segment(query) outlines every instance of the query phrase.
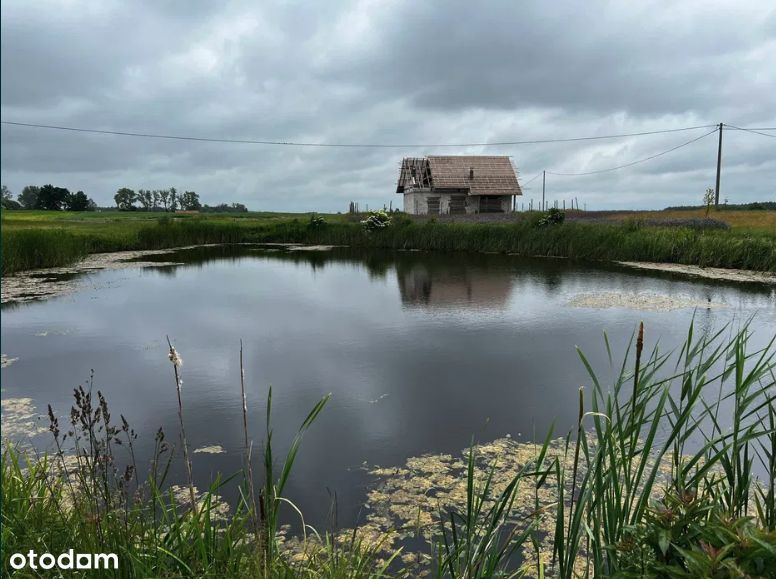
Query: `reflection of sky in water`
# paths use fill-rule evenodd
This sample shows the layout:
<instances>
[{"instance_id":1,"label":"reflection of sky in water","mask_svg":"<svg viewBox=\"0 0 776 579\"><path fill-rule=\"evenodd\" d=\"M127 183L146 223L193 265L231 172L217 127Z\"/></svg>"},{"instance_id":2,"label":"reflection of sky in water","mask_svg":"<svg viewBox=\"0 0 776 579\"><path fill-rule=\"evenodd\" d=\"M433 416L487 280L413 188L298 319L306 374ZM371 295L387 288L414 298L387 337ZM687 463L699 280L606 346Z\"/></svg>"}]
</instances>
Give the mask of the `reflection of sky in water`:
<instances>
[{"instance_id":1,"label":"reflection of sky in water","mask_svg":"<svg viewBox=\"0 0 776 579\"><path fill-rule=\"evenodd\" d=\"M97 387L106 394L114 415L124 414L149 448L160 424L173 439L177 424L175 388L163 338L169 334L183 357L183 391L188 434L192 447L221 444L228 453L196 456L195 475L206 481L214 469L230 474L240 467L239 339L243 339L251 426L260 441L267 384L274 385L275 441L287 442L314 402L329 391L334 397L306 440L292 482L292 496L312 520L323 515L329 500L327 488L338 495L343 524L350 524L364 496L362 463L393 465L424 452L458 452L475 436L483 441L509 434L541 438L554 419L559 433L573 425L576 389L590 382L574 350L580 345L595 367L609 374L602 334L607 331L617 362L639 320L645 321L647 350L659 339L665 350L679 345L694 313L691 308L664 312L570 307L574 295L599 291L621 293L647 292L726 304L727 308L696 311L698 332L754 316L755 344L764 344L776 328L776 299L771 288L685 279L610 267L598 268L562 260L530 260L498 255L436 254L410 252L369 254L366 259L344 248L330 254L268 253L242 248L225 260L223 248L182 254L194 263L176 268L108 271L92 275L77 294L3 310L2 352L19 360L2 371L3 397L32 397L42 411L49 402L63 416L70 409L72 389L95 369Z\"/></svg>"}]
</instances>

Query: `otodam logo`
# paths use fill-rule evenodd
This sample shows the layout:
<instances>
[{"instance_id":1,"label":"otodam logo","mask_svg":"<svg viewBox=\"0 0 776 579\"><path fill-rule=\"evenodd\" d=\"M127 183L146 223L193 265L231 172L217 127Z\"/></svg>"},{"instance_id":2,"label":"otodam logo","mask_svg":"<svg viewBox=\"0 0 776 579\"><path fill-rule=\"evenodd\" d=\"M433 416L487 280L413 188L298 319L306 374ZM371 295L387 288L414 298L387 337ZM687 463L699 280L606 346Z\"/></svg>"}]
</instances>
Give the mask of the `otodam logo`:
<instances>
[{"instance_id":1,"label":"otodam logo","mask_svg":"<svg viewBox=\"0 0 776 579\"><path fill-rule=\"evenodd\" d=\"M77 570L118 569L118 558L116 554L110 553L74 553L74 549L70 550L57 556L50 553L44 553L39 556L35 551L31 550L26 554L18 553L11 555L9 563L13 569L20 570L26 567L35 570L39 569L48 570L55 568L62 570Z\"/></svg>"}]
</instances>

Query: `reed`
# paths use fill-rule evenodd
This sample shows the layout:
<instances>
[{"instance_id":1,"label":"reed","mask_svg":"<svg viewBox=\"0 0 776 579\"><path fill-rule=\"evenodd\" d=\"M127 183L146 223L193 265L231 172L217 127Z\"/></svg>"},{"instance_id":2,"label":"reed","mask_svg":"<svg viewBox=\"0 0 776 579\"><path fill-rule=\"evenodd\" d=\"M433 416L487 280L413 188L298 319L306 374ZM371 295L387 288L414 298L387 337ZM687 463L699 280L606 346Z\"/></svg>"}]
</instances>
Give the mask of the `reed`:
<instances>
[{"instance_id":1,"label":"reed","mask_svg":"<svg viewBox=\"0 0 776 579\"><path fill-rule=\"evenodd\" d=\"M39 268L70 266L92 253L131 250L150 250L193 245L237 243L252 238L250 228L243 228L234 222L224 222L208 218L190 219L180 221L164 217L150 223L146 220L139 222L120 222L110 227L92 228L36 226L32 227L9 227L4 223L2 231L2 273L8 275L20 271Z\"/></svg>"},{"instance_id":2,"label":"reed","mask_svg":"<svg viewBox=\"0 0 776 579\"><path fill-rule=\"evenodd\" d=\"M83 240L59 230L47 229L45 230L34 230L2 231L1 249L2 253L2 272L4 276L21 270L54 267L71 264L83 259L89 252L89 245Z\"/></svg>"},{"instance_id":3,"label":"reed","mask_svg":"<svg viewBox=\"0 0 776 579\"><path fill-rule=\"evenodd\" d=\"M530 218L504 223L471 223L415 222L405 217L394 217L390 226L376 231L365 231L361 223L338 220L315 225L309 219L284 217L257 219L190 216L185 218L146 219L133 221L125 219L97 226L91 222L66 225L63 221L33 222L3 220L2 243L3 275L34 268L71 265L89 253L125 250L160 249L210 243L283 242L347 245L355 247L372 248L499 252L531 256L545 256L604 261L642 261L676 263L701 266L776 271L776 236L770 229L754 230L707 230L688 227L657 227L644 225L639 222L611 223L604 220L594 223L566 222L558 226L540 227Z\"/></svg>"},{"instance_id":4,"label":"reed","mask_svg":"<svg viewBox=\"0 0 776 579\"><path fill-rule=\"evenodd\" d=\"M749 334L746 327L726 341L721 338L724 330L695 339L692 326L672 373L659 377L671 358L654 349L643 368L637 354L633 372L628 374L624 364L617 379L608 390L604 389L583 354L579 352L592 380L590 420L593 428L584 431L575 444L584 456L584 475L579 485L575 516L564 530L558 520L556 551L559 577L573 577L581 556L595 576L617 575L628 562L613 546L622 545L638 526L644 525L654 504L668 505L675 498L695 504L719 504L720 512L734 520L748 514L751 494L757 487L753 479L754 460L749 451L753 444L764 445L771 453L773 429L761 420L774 410L773 341L755 353L746 353ZM623 389L630 377L636 382L632 397L625 396ZM767 480L772 481L776 475L771 464L763 460ZM769 521L762 516L758 525L767 530ZM558 495L566 498L566 487L558 485ZM672 548L669 538L664 550Z\"/></svg>"}]
</instances>

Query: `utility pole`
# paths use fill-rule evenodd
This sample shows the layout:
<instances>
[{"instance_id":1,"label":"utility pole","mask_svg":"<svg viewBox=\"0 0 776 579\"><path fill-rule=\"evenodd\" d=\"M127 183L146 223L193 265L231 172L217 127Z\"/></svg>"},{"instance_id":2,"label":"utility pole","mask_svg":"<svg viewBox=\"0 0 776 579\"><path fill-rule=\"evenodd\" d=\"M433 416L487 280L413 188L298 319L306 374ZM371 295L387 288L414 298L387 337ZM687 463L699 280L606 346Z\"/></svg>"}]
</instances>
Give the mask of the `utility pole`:
<instances>
[{"instance_id":1,"label":"utility pole","mask_svg":"<svg viewBox=\"0 0 776 579\"><path fill-rule=\"evenodd\" d=\"M719 203L720 187L721 165L722 145L722 141L723 123L719 123L719 128L718 152L717 159L716 178L715 197L715 208L718 208Z\"/></svg>"},{"instance_id":2,"label":"utility pole","mask_svg":"<svg viewBox=\"0 0 776 579\"><path fill-rule=\"evenodd\" d=\"M543 171L542 192L542 206L541 210L544 211L545 209L545 185L546 171Z\"/></svg>"}]
</instances>

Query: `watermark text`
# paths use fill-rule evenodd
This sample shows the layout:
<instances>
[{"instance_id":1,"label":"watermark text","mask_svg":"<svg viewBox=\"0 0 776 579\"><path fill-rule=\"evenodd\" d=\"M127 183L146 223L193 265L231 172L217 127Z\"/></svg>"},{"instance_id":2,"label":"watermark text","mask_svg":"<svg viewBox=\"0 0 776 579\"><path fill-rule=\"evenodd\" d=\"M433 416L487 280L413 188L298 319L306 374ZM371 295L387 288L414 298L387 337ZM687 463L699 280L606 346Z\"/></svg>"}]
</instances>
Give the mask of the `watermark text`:
<instances>
[{"instance_id":1,"label":"watermark text","mask_svg":"<svg viewBox=\"0 0 776 579\"><path fill-rule=\"evenodd\" d=\"M57 556L50 553L37 554L33 549L26 554L22 553L15 553L11 555L9 563L13 569L18 570L28 567L34 570L40 569L47 570L55 568L63 570L80 569L78 570L118 569L118 558L116 554L110 553L74 553L74 549L70 550Z\"/></svg>"}]
</instances>

